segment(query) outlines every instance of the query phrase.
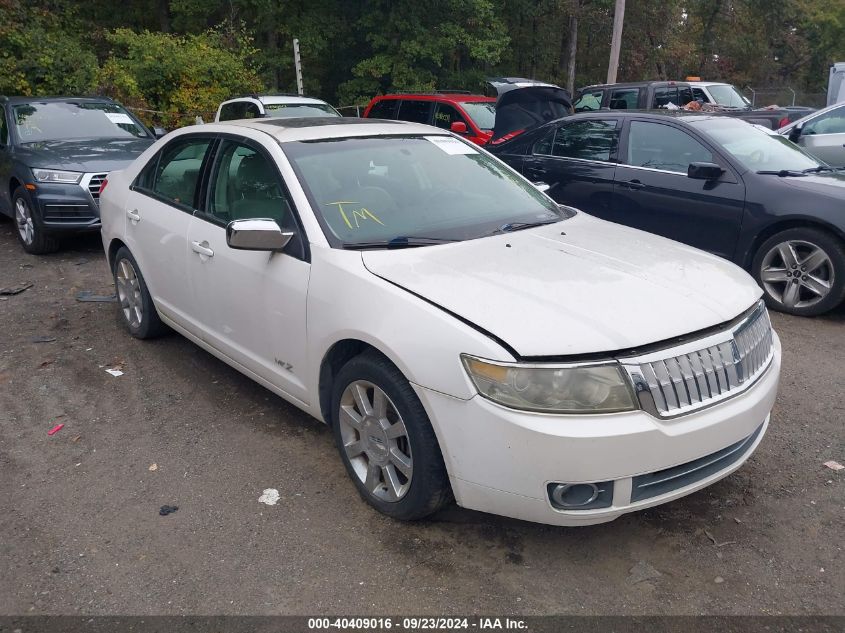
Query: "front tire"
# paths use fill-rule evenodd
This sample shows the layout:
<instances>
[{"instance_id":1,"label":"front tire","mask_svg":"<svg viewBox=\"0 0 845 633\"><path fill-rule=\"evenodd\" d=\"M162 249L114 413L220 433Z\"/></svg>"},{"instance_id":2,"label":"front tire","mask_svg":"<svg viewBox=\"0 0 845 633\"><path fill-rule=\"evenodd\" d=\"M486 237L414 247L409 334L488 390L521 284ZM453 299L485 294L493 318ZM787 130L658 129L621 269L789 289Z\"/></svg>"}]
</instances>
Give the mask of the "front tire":
<instances>
[{"instance_id":1,"label":"front tire","mask_svg":"<svg viewBox=\"0 0 845 633\"><path fill-rule=\"evenodd\" d=\"M12 200L17 236L24 250L31 254L47 254L57 251L60 245L58 239L46 233L35 215L35 208L29 195L25 188L19 187L15 190Z\"/></svg>"},{"instance_id":2,"label":"front tire","mask_svg":"<svg viewBox=\"0 0 845 633\"><path fill-rule=\"evenodd\" d=\"M752 265L752 274L763 289L766 305L775 310L800 316L814 316L827 312L840 304L845 296L845 247L841 241L826 232L817 229L800 227L783 231L766 240L756 252Z\"/></svg>"},{"instance_id":3,"label":"front tire","mask_svg":"<svg viewBox=\"0 0 845 633\"><path fill-rule=\"evenodd\" d=\"M332 423L336 444L347 471L363 499L383 514L402 520L415 520L436 512L452 498L446 470L436 437L423 407L407 380L391 362L376 352L367 352L350 360L339 372L334 383L332 402Z\"/></svg>"},{"instance_id":4,"label":"front tire","mask_svg":"<svg viewBox=\"0 0 845 633\"><path fill-rule=\"evenodd\" d=\"M167 332L167 327L160 319L153 302L143 277L134 258L126 247L121 247L115 254L113 266L113 274L121 315L126 326L132 336L141 339L155 338Z\"/></svg>"}]
</instances>

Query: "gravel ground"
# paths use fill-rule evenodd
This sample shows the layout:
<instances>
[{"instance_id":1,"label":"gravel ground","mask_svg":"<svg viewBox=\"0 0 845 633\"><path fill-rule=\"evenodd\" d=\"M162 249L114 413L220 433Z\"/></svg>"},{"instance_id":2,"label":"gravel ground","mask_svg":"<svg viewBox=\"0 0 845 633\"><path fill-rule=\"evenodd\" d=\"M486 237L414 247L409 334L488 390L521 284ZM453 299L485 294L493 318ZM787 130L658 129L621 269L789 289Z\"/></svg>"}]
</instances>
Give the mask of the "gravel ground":
<instances>
[{"instance_id":1,"label":"gravel ground","mask_svg":"<svg viewBox=\"0 0 845 633\"><path fill-rule=\"evenodd\" d=\"M137 341L125 334L114 303L82 303L74 298L80 290L107 295L114 291L97 236L69 240L63 252L42 258L22 254L8 222L0 225L0 288L31 281L31 289L0 300L0 570L0 614L565 614L844 614L845 579L843 532L845 471L835 472L821 465L831 458L844 463L845 309L811 320L772 315L784 346L783 380L769 433L752 459L731 477L684 499L595 527L557 528L510 520L451 507L424 523L400 524L377 514L360 500L346 476L326 428L177 335L150 342ZM277 488L282 496L275 507L257 502L264 488ZM164 504L180 508L168 517L158 515ZM115 366L125 373L116 379L104 371ZM46 432L60 422L65 428L50 437Z\"/></svg>"}]
</instances>

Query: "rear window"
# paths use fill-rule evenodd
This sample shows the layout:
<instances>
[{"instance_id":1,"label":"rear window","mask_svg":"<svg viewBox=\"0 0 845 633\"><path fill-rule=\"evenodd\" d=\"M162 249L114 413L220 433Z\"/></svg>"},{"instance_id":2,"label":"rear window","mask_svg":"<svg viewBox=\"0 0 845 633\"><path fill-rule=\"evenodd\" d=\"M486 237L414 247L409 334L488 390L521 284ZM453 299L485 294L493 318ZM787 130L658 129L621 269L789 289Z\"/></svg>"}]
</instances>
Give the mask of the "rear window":
<instances>
[{"instance_id":1,"label":"rear window","mask_svg":"<svg viewBox=\"0 0 845 633\"><path fill-rule=\"evenodd\" d=\"M368 118L395 119L398 101L394 99L383 99L373 104L368 114Z\"/></svg>"},{"instance_id":2,"label":"rear window","mask_svg":"<svg viewBox=\"0 0 845 633\"><path fill-rule=\"evenodd\" d=\"M265 117L272 118L291 118L332 117L337 117L341 116L333 107L327 104L295 104L264 104Z\"/></svg>"}]
</instances>

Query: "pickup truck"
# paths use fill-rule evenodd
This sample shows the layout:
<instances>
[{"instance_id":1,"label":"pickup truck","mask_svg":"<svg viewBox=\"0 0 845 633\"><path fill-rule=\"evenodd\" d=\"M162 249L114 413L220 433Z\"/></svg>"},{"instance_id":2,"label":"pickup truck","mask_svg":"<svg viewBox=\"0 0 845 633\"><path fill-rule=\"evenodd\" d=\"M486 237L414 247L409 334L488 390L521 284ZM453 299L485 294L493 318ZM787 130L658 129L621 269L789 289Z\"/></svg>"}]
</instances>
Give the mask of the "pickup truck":
<instances>
[{"instance_id":1,"label":"pickup truck","mask_svg":"<svg viewBox=\"0 0 845 633\"><path fill-rule=\"evenodd\" d=\"M580 89L576 100L573 105L575 112L585 112L603 109L638 109L643 110L681 107L693 101L703 102L709 105L708 113L737 117L751 123L761 125L769 129L778 129L803 116L806 112L775 108L753 109L746 101L736 107L729 107L715 103L709 103L700 86L689 82L667 81L646 81L638 82L593 85Z\"/></svg>"}]
</instances>

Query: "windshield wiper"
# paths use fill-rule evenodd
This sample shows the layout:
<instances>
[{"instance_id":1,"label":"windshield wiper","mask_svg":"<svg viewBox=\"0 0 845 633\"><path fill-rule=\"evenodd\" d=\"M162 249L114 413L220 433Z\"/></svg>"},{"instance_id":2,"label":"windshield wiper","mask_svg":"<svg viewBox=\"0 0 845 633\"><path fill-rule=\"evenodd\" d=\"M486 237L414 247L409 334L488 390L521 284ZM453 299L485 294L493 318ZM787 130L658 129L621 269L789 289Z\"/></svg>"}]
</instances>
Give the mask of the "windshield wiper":
<instances>
[{"instance_id":1,"label":"windshield wiper","mask_svg":"<svg viewBox=\"0 0 845 633\"><path fill-rule=\"evenodd\" d=\"M535 227L559 222L563 218L557 218L550 220L537 221L529 222L512 222L504 224L485 234L483 236L495 235L501 233L507 233L516 231Z\"/></svg>"},{"instance_id":2,"label":"windshield wiper","mask_svg":"<svg viewBox=\"0 0 845 633\"><path fill-rule=\"evenodd\" d=\"M402 236L398 236L389 240L379 241L351 242L342 242L342 248L353 250L357 249L361 250L368 249L392 249L427 246L455 242L459 240L448 238L422 237Z\"/></svg>"},{"instance_id":3,"label":"windshield wiper","mask_svg":"<svg viewBox=\"0 0 845 633\"><path fill-rule=\"evenodd\" d=\"M816 173L828 171L839 171L843 168L839 168L825 165L821 165L816 167L806 169L801 172L804 173Z\"/></svg>"},{"instance_id":4,"label":"windshield wiper","mask_svg":"<svg viewBox=\"0 0 845 633\"><path fill-rule=\"evenodd\" d=\"M766 175L776 175L780 177L798 177L806 175L804 171L790 170L784 169L782 170L761 170L756 172L757 174Z\"/></svg>"}]
</instances>

